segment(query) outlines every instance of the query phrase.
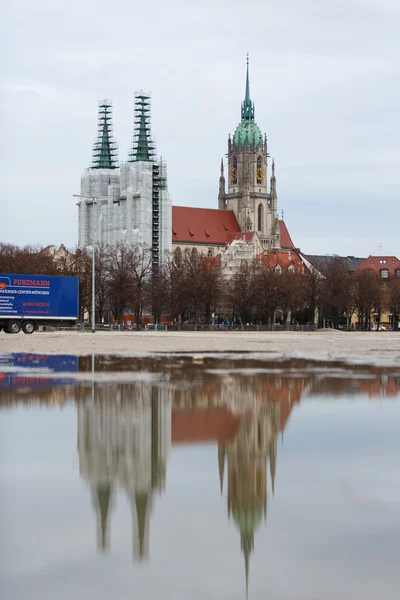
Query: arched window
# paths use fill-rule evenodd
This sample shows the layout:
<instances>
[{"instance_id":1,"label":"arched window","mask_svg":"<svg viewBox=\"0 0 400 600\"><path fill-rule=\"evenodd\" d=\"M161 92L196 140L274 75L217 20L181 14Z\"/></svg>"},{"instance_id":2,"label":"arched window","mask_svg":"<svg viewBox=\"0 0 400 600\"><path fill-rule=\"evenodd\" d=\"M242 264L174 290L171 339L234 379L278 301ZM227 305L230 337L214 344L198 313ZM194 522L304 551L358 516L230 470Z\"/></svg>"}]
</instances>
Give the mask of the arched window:
<instances>
[{"instance_id":1,"label":"arched window","mask_svg":"<svg viewBox=\"0 0 400 600\"><path fill-rule=\"evenodd\" d=\"M258 156L257 160L256 175L256 180L258 185L262 184L264 176L263 168L262 164L262 160L261 156Z\"/></svg>"},{"instance_id":2,"label":"arched window","mask_svg":"<svg viewBox=\"0 0 400 600\"><path fill-rule=\"evenodd\" d=\"M192 261L197 261L199 257L199 254L197 248L193 248L191 252L191 257Z\"/></svg>"},{"instance_id":3,"label":"arched window","mask_svg":"<svg viewBox=\"0 0 400 600\"><path fill-rule=\"evenodd\" d=\"M175 249L174 254L174 260L175 264L179 266L181 264L182 260L182 252L180 247L179 246Z\"/></svg>"},{"instance_id":4,"label":"arched window","mask_svg":"<svg viewBox=\"0 0 400 600\"><path fill-rule=\"evenodd\" d=\"M282 270L280 265L279 264L275 267L275 271L277 274L281 274Z\"/></svg>"},{"instance_id":5,"label":"arched window","mask_svg":"<svg viewBox=\"0 0 400 600\"><path fill-rule=\"evenodd\" d=\"M258 217L257 220L258 228L257 226L258 231L263 231L263 208L262 204L259 204L258 208L257 217Z\"/></svg>"},{"instance_id":6,"label":"arched window","mask_svg":"<svg viewBox=\"0 0 400 600\"><path fill-rule=\"evenodd\" d=\"M237 159L235 155L233 158L232 165L232 167L230 175L231 183L233 184L237 184L238 180L238 179Z\"/></svg>"}]
</instances>

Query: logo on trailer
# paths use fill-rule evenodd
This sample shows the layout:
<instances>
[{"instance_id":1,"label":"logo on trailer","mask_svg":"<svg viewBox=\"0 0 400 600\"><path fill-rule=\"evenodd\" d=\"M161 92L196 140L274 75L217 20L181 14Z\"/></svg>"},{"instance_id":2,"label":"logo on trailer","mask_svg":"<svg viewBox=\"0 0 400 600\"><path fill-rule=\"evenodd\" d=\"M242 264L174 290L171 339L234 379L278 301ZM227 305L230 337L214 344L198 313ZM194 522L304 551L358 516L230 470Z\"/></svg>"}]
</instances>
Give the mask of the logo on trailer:
<instances>
[{"instance_id":1,"label":"logo on trailer","mask_svg":"<svg viewBox=\"0 0 400 600\"><path fill-rule=\"evenodd\" d=\"M0 277L0 289L6 289L11 283L11 281L9 277L8 277L2 276L4 277Z\"/></svg>"}]
</instances>

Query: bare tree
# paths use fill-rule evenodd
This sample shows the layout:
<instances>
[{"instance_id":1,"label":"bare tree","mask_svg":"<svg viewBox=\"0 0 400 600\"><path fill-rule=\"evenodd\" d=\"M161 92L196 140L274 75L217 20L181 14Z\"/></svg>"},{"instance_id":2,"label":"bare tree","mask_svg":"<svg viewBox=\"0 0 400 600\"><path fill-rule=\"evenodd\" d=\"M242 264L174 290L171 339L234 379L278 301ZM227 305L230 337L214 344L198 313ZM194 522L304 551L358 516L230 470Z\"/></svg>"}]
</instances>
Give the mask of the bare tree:
<instances>
[{"instance_id":1,"label":"bare tree","mask_svg":"<svg viewBox=\"0 0 400 600\"><path fill-rule=\"evenodd\" d=\"M124 312L132 301L133 293L132 268L132 249L127 243L119 242L109 248L107 260L108 284L108 298L110 309L115 320L122 324Z\"/></svg>"},{"instance_id":2,"label":"bare tree","mask_svg":"<svg viewBox=\"0 0 400 600\"><path fill-rule=\"evenodd\" d=\"M389 282L388 289L388 303L389 309L392 314L392 322L394 330L399 330L400 312L400 278L397 277Z\"/></svg>"},{"instance_id":3,"label":"bare tree","mask_svg":"<svg viewBox=\"0 0 400 600\"><path fill-rule=\"evenodd\" d=\"M254 289L255 283L255 276L258 266L255 261L242 260L239 269L230 280L226 282L226 287L225 298L228 309L231 314L233 319L238 319L241 324L249 322L252 318L255 304L255 293Z\"/></svg>"},{"instance_id":4,"label":"bare tree","mask_svg":"<svg viewBox=\"0 0 400 600\"><path fill-rule=\"evenodd\" d=\"M378 301L380 305L380 296L381 292L376 274L373 271L365 270L353 275L354 289L354 302L356 303L359 323L359 329L367 330L371 330L371 316Z\"/></svg>"},{"instance_id":5,"label":"bare tree","mask_svg":"<svg viewBox=\"0 0 400 600\"><path fill-rule=\"evenodd\" d=\"M139 328L143 310L145 303L150 300L151 296L152 258L152 250L143 245L131 246L130 253L130 264L129 268L131 277L132 291L131 305L135 313L137 327ZM156 282L159 268L154 274L155 278L154 283ZM149 309L151 308L149 302Z\"/></svg>"}]
</instances>

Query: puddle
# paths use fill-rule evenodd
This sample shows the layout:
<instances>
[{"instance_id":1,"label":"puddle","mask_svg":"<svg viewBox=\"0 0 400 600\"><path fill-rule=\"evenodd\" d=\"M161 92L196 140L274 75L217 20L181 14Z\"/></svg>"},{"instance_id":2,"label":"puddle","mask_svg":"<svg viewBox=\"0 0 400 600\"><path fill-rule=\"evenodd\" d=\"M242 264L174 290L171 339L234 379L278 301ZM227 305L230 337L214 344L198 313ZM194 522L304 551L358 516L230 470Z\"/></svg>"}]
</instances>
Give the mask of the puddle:
<instances>
[{"instance_id":1,"label":"puddle","mask_svg":"<svg viewBox=\"0 0 400 600\"><path fill-rule=\"evenodd\" d=\"M111 597L180 598L308 598L372 600L379 594L388 599L397 597L397 563L393 559L400 533L400 484L397 471L400 452L400 371L395 369L296 359L278 360L252 353L176 353L141 357L4 354L0 356L0 432L2 443L0 482L3 504L1 519L5 551L0 569L0 585L7 598L86 597L88 589L97 600Z\"/></svg>"}]
</instances>

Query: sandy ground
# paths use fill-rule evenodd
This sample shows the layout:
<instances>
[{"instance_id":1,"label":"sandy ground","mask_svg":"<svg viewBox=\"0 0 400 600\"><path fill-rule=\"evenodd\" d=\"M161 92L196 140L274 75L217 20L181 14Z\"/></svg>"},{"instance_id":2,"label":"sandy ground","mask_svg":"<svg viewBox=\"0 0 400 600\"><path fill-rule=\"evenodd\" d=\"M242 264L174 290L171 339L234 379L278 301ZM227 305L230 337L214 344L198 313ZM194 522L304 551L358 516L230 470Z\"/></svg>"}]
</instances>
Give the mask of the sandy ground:
<instances>
[{"instance_id":1,"label":"sandy ground","mask_svg":"<svg viewBox=\"0 0 400 600\"><path fill-rule=\"evenodd\" d=\"M96 334L71 332L37 332L32 335L10 335L0 332L0 352L23 352L49 354L71 354L75 355L102 354L113 354L129 356L146 353L191 352L195 353L214 352L244 352L267 353L269 358L304 358L320 360L342 360L346 362L396 366L400 367L400 332L344 332L328 330L315 332L163 332L97 332Z\"/></svg>"}]
</instances>

